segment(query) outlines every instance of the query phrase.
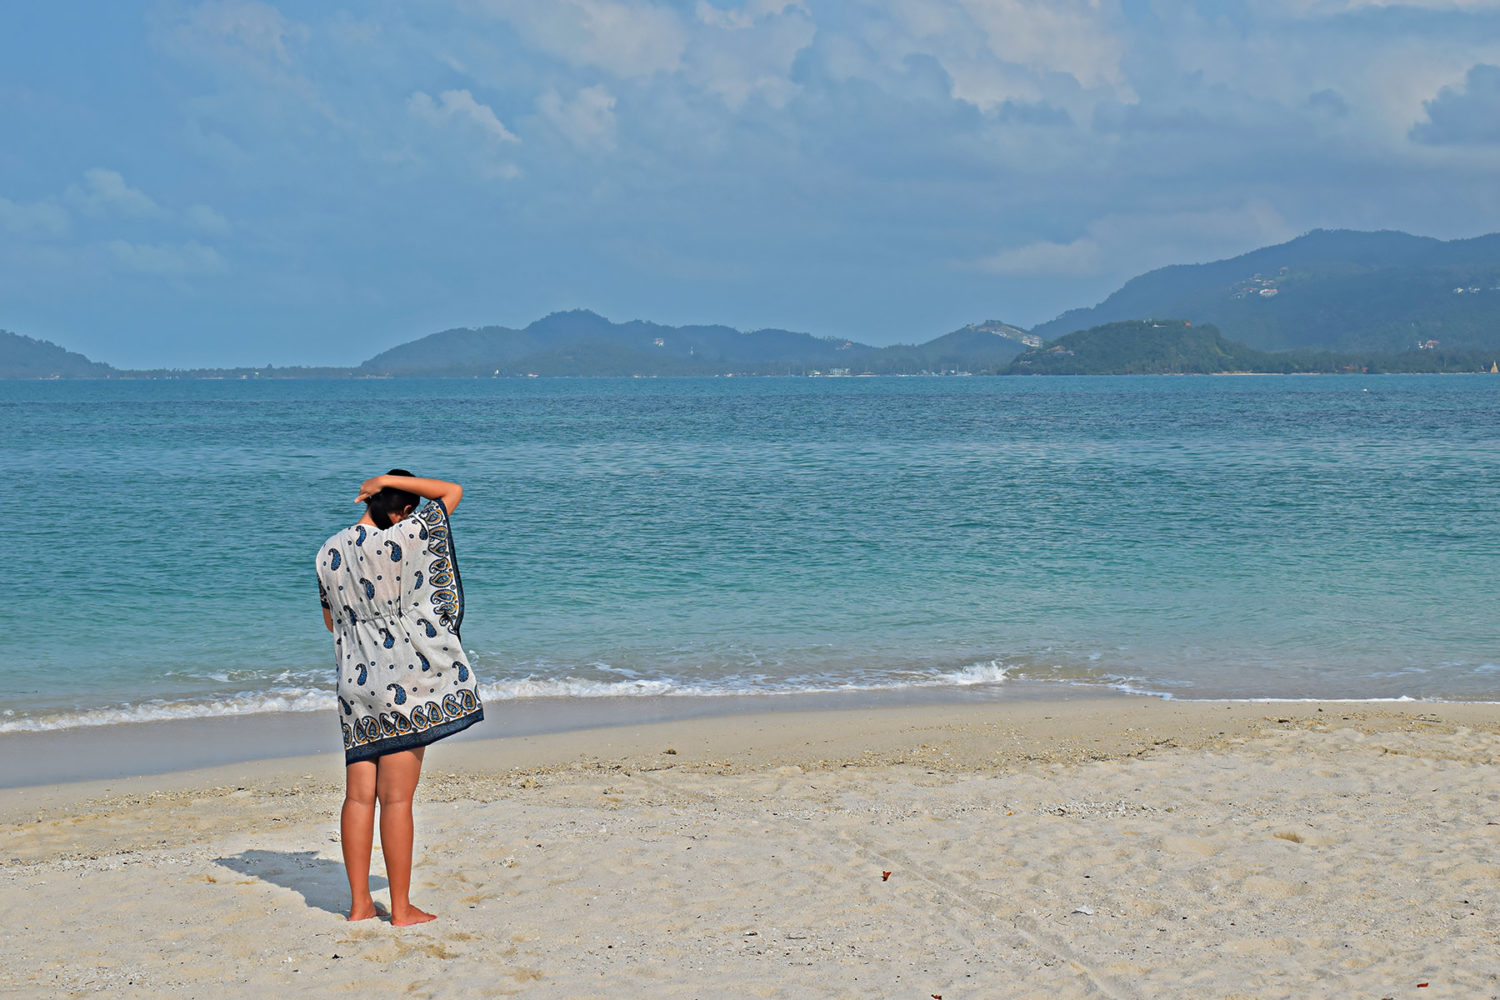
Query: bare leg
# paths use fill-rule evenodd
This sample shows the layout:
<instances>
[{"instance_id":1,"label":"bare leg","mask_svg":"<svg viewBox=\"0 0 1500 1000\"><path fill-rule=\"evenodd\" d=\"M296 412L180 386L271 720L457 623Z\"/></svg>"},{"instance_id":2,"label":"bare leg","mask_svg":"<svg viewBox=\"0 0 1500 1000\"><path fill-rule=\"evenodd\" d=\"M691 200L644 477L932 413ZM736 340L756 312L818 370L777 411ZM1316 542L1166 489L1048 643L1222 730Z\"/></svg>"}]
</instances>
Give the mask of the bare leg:
<instances>
[{"instance_id":1,"label":"bare leg","mask_svg":"<svg viewBox=\"0 0 1500 1000\"><path fill-rule=\"evenodd\" d=\"M370 893L369 880L375 810L377 767L375 762L367 760L348 765L346 769L346 795L340 816L340 838L346 872L349 880L351 904L348 919L352 921L375 917L379 914Z\"/></svg>"},{"instance_id":2,"label":"bare leg","mask_svg":"<svg viewBox=\"0 0 1500 1000\"><path fill-rule=\"evenodd\" d=\"M419 778L425 747L386 755L379 758L376 779L376 793L380 807L380 835L391 899L391 923L396 926L405 926L435 919L434 915L415 908L409 900L414 833L412 800Z\"/></svg>"}]
</instances>

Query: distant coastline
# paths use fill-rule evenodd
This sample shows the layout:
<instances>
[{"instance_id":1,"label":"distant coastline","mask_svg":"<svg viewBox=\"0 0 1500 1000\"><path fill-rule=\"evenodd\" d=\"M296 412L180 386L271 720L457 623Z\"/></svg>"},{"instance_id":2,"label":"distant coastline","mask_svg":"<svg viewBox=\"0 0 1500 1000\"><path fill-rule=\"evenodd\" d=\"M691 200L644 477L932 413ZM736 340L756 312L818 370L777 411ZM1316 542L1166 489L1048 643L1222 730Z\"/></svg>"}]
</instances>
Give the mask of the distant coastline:
<instances>
[{"instance_id":1,"label":"distant coastline","mask_svg":"<svg viewBox=\"0 0 1500 1000\"><path fill-rule=\"evenodd\" d=\"M401 377L582 377L947 375L1405 373L1500 372L1500 234L1449 242L1395 232L1314 231L1294 240L1224 261L1164 267L1136 277L1095 307L1071 310L1030 330L990 318L923 342L877 347L849 339L776 329L742 331L721 325L668 326L639 320L618 323L583 309L554 313L519 329L496 326L442 330L390 348L356 365L117 369L47 341L0 330L0 379L220 380Z\"/></svg>"}]
</instances>

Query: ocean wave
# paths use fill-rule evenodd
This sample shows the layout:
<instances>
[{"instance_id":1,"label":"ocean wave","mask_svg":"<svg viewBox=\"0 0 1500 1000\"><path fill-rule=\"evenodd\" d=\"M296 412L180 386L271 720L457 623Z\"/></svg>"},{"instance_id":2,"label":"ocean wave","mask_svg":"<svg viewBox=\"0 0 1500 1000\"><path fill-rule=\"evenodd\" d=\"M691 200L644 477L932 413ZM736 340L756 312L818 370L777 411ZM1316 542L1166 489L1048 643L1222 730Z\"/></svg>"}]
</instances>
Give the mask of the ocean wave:
<instances>
[{"instance_id":1,"label":"ocean wave","mask_svg":"<svg viewBox=\"0 0 1500 1000\"><path fill-rule=\"evenodd\" d=\"M925 671L871 671L863 674L815 675L789 678L764 675L738 675L709 679L647 678L626 669L604 669L604 664L589 665L603 674L625 675L622 680L571 676L547 677L534 674L480 685L483 700L496 703L536 699L697 698L752 696L784 696L994 687L1013 682L1110 690L1131 695L1182 701L1369 703L1394 703L1447 700L1442 698L1384 697L1227 697L1220 695L1193 696L1188 689L1165 689L1136 678L1056 668L1029 668L991 660L952 669ZM13 710L0 712L0 734L269 713L332 711L334 690L300 685L259 692L242 692L211 699L154 700L146 702L31 715Z\"/></svg>"},{"instance_id":2,"label":"ocean wave","mask_svg":"<svg viewBox=\"0 0 1500 1000\"><path fill-rule=\"evenodd\" d=\"M551 678L534 675L480 685L481 698L491 702L554 698L707 697L817 694L1003 684L1009 677L1010 669L996 660L947 671L927 673L878 674L861 677L807 677L787 679L744 675L710 680L684 680L632 677L620 680L602 680L570 676ZM39 715L0 715L0 733L41 731L159 721L282 712L327 711L333 703L332 689L281 688L263 692L245 692L214 699L160 700Z\"/></svg>"},{"instance_id":3,"label":"ocean wave","mask_svg":"<svg viewBox=\"0 0 1500 1000\"><path fill-rule=\"evenodd\" d=\"M38 715L0 718L0 733L44 731L123 724L281 712L327 710L333 702L332 690L299 689L237 694L211 700L154 701Z\"/></svg>"}]
</instances>

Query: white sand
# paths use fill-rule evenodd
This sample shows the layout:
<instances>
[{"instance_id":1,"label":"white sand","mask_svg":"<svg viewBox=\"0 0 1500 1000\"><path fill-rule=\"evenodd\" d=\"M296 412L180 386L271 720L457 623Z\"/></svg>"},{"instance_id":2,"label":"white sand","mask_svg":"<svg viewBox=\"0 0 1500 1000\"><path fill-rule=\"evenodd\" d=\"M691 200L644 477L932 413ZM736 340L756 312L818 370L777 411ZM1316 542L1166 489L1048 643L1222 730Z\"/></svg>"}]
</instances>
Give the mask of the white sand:
<instances>
[{"instance_id":1,"label":"white sand","mask_svg":"<svg viewBox=\"0 0 1500 1000\"><path fill-rule=\"evenodd\" d=\"M417 929L341 921L346 889L334 834L342 771L338 757L296 758L128 781L0 791L0 990L24 996L201 997L354 996L731 997L1257 997L1475 998L1500 996L1500 792L1493 767L1500 744L1500 706L1184 705L1135 699L1059 704L946 706L734 717L433 747L418 801L418 859L413 898L441 918Z\"/></svg>"}]
</instances>

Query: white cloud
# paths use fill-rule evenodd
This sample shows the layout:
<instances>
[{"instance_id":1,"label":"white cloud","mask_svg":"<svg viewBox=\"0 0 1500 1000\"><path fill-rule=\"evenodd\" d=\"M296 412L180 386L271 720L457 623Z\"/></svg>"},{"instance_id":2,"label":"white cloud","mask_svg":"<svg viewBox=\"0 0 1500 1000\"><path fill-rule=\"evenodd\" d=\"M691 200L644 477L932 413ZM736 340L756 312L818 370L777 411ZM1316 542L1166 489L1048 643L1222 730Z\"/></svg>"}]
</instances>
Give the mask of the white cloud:
<instances>
[{"instance_id":1,"label":"white cloud","mask_svg":"<svg viewBox=\"0 0 1500 1000\"><path fill-rule=\"evenodd\" d=\"M556 90L550 90L541 95L538 101L539 110L563 135L580 148L597 147L608 149L614 148L616 141L615 97L602 84L581 89L572 100L565 99Z\"/></svg>"},{"instance_id":2,"label":"white cloud","mask_svg":"<svg viewBox=\"0 0 1500 1000\"><path fill-rule=\"evenodd\" d=\"M1051 97L1060 77L1072 77L1075 89L1096 90L1120 101L1135 98L1123 68L1129 32L1115 0L891 0L889 20L866 28L865 41L880 53L883 64L897 70L914 54L935 58L952 80L952 96L987 111L1010 102L1033 102Z\"/></svg>"},{"instance_id":3,"label":"white cloud","mask_svg":"<svg viewBox=\"0 0 1500 1000\"><path fill-rule=\"evenodd\" d=\"M0 231L11 235L25 237L56 238L65 235L69 227L70 219L66 210L51 201L19 203L0 196Z\"/></svg>"},{"instance_id":4,"label":"white cloud","mask_svg":"<svg viewBox=\"0 0 1500 1000\"><path fill-rule=\"evenodd\" d=\"M492 139L505 142L520 142L519 138L507 129L490 107L476 100L469 90L444 90L436 101L423 91L414 92L408 99L407 106L413 114L435 125L443 125L456 117L466 120Z\"/></svg>"},{"instance_id":5,"label":"white cloud","mask_svg":"<svg viewBox=\"0 0 1500 1000\"><path fill-rule=\"evenodd\" d=\"M1137 274L1166 264L1219 259L1292 238L1297 233L1273 206L1259 199L1236 206L1207 209L1164 209L1160 211L1104 215L1088 225L1083 235L1067 243L1041 241L1000 251L972 263L977 270L1009 276L1088 276L1121 269Z\"/></svg>"},{"instance_id":6,"label":"white cloud","mask_svg":"<svg viewBox=\"0 0 1500 1000\"><path fill-rule=\"evenodd\" d=\"M1410 8L1439 11L1493 10L1500 9L1500 0L1280 0L1282 8L1297 16L1321 16L1342 14L1368 8Z\"/></svg>"},{"instance_id":7,"label":"white cloud","mask_svg":"<svg viewBox=\"0 0 1500 1000\"><path fill-rule=\"evenodd\" d=\"M118 239L105 243L105 248L112 258L126 270L160 276L184 276L217 272L224 270L224 262L215 249L195 241L179 244L152 244L134 243Z\"/></svg>"},{"instance_id":8,"label":"white cloud","mask_svg":"<svg viewBox=\"0 0 1500 1000\"><path fill-rule=\"evenodd\" d=\"M689 78L720 97L732 109L739 109L753 96L759 96L774 108L783 108L799 89L789 76L798 53L813 43L818 28L801 4L769 0L753 0L743 8L725 12L700 1L698 18L703 27L694 39L685 60L690 65Z\"/></svg>"},{"instance_id":9,"label":"white cloud","mask_svg":"<svg viewBox=\"0 0 1500 1000\"><path fill-rule=\"evenodd\" d=\"M1094 238L1086 236L1067 243L1040 241L1014 248L1003 250L974 262L977 269L996 274L1016 276L1061 275L1089 275L1097 272L1101 258L1101 248Z\"/></svg>"},{"instance_id":10,"label":"white cloud","mask_svg":"<svg viewBox=\"0 0 1500 1000\"><path fill-rule=\"evenodd\" d=\"M65 195L69 202L92 215L116 215L130 217L155 215L160 210L155 201L141 191L128 185L120 173L101 167L85 171L82 183L71 185Z\"/></svg>"},{"instance_id":11,"label":"white cloud","mask_svg":"<svg viewBox=\"0 0 1500 1000\"><path fill-rule=\"evenodd\" d=\"M207 205L199 204L194 204L185 213L186 220L192 228L207 235L218 236L227 235L232 227L224 216Z\"/></svg>"},{"instance_id":12,"label":"white cloud","mask_svg":"<svg viewBox=\"0 0 1500 1000\"><path fill-rule=\"evenodd\" d=\"M699 0L695 9L696 17L701 23L720 28L739 30L750 28L758 21L768 16L779 15L791 7L807 12L807 8L798 0L749 0L740 7L733 9L721 9L704 0Z\"/></svg>"},{"instance_id":13,"label":"white cloud","mask_svg":"<svg viewBox=\"0 0 1500 1000\"><path fill-rule=\"evenodd\" d=\"M270 61L287 67L291 61L287 43L292 40L304 40L308 34L306 28L288 20L276 7L253 0L211 0L194 8L189 16L176 26L175 37L180 44L201 54L217 58L229 57L239 62L261 63Z\"/></svg>"},{"instance_id":14,"label":"white cloud","mask_svg":"<svg viewBox=\"0 0 1500 1000\"><path fill-rule=\"evenodd\" d=\"M682 20L671 9L641 0L549 0L539 3L534 0L471 0L474 7L511 22L524 37L545 52L572 65L598 68L621 77L638 78L677 70L688 39Z\"/></svg>"}]
</instances>

